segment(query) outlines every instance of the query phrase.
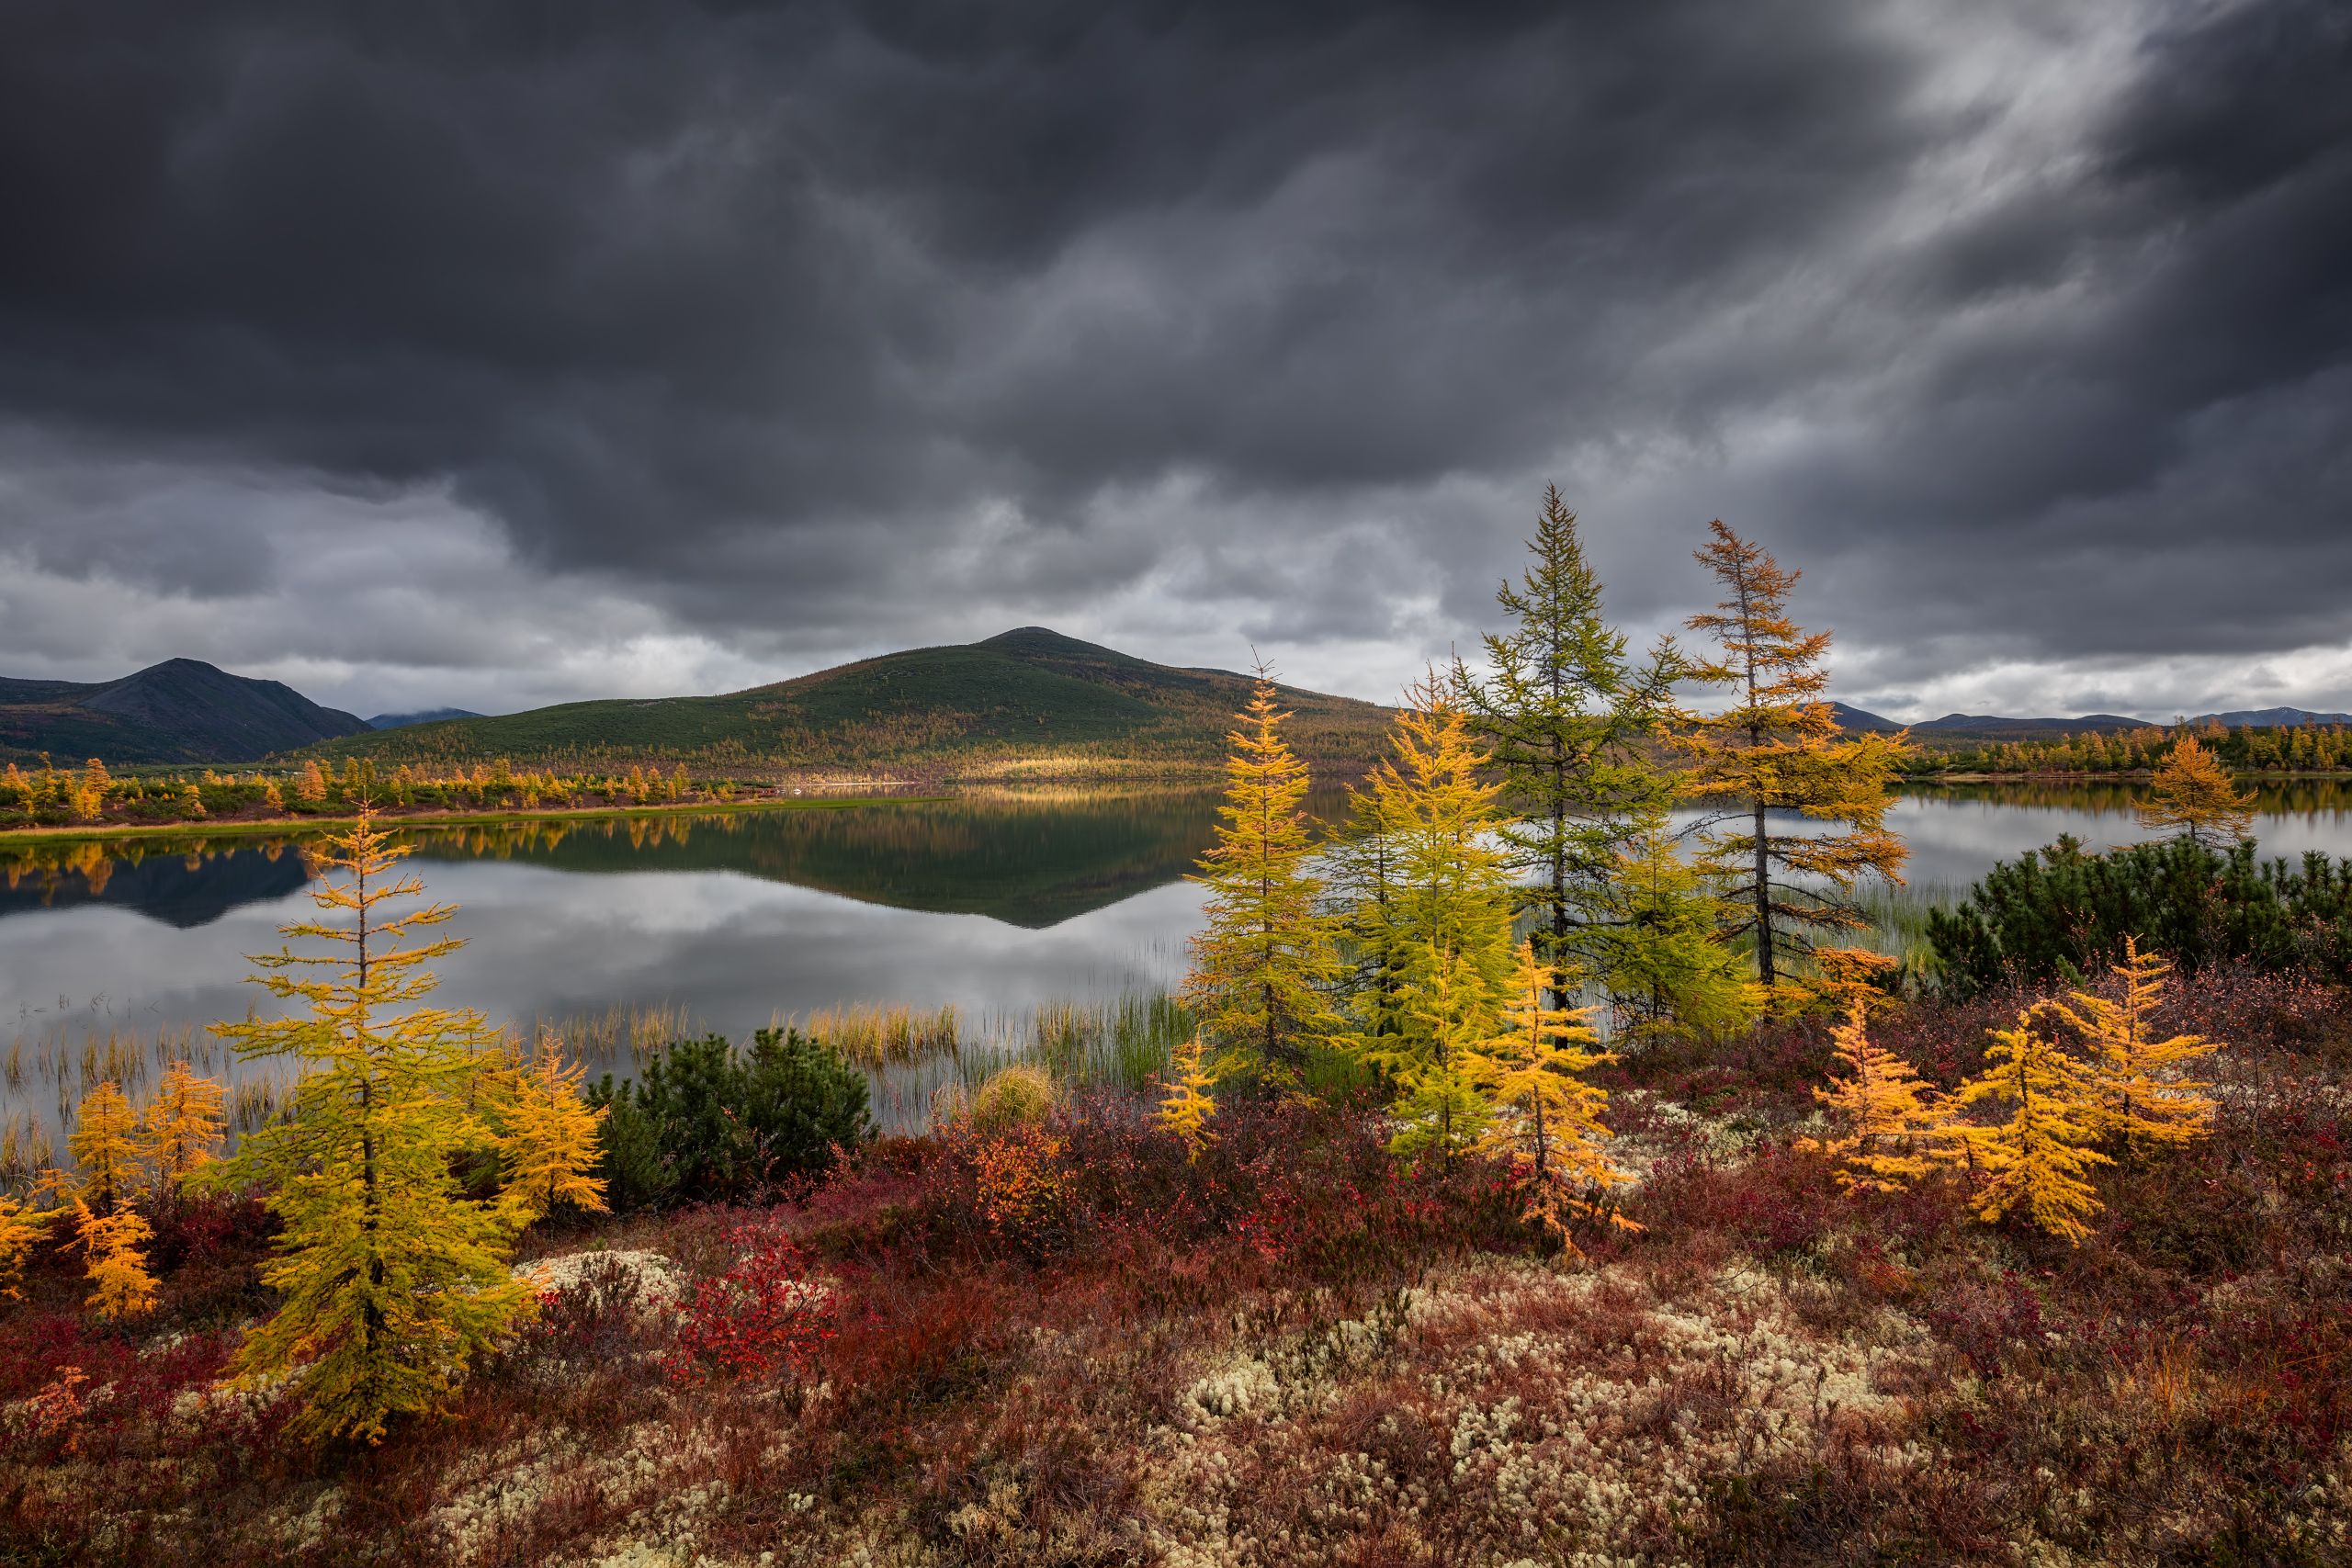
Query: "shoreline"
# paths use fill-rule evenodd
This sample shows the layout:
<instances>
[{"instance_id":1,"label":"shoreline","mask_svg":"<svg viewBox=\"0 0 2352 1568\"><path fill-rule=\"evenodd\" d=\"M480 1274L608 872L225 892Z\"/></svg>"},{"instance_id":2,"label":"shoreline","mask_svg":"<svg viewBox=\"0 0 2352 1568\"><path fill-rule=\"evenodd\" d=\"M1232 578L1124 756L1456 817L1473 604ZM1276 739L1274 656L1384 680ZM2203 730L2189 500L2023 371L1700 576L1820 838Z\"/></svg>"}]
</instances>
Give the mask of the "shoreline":
<instances>
[{"instance_id":1,"label":"shoreline","mask_svg":"<svg viewBox=\"0 0 2352 1568\"><path fill-rule=\"evenodd\" d=\"M546 820L581 820L802 809L835 809L903 803L933 804L952 798L943 795L912 795L764 798L729 802L663 803L660 805L463 812L379 813L379 821L390 828L491 826ZM253 837L348 827L357 822L355 814L313 817L164 823L89 824L0 829L0 849L22 845L150 838Z\"/></svg>"},{"instance_id":2,"label":"shoreline","mask_svg":"<svg viewBox=\"0 0 2352 1568\"><path fill-rule=\"evenodd\" d=\"M2153 770L2080 772L2040 771L2018 773L1959 772L1910 774L1897 780L1897 788L1924 784L2147 784L2154 777ZM2352 771L2233 772L2230 777L2243 784L2352 781Z\"/></svg>"}]
</instances>

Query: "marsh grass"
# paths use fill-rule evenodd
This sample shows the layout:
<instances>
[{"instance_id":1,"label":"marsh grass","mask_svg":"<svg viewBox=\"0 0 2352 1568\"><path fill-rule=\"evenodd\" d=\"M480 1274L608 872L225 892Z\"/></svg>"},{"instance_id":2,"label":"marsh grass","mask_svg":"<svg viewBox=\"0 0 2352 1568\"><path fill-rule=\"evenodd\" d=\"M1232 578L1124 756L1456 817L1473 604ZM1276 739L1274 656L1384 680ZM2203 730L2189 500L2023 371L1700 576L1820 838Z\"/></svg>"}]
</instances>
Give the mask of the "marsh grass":
<instances>
[{"instance_id":1,"label":"marsh grass","mask_svg":"<svg viewBox=\"0 0 2352 1568\"><path fill-rule=\"evenodd\" d=\"M775 1021L829 1043L849 1060L871 1072L918 1062L935 1055L956 1051L959 1039L958 1011L952 1003L923 1010L903 1003L886 1005L850 1003L818 1010L805 1016L778 1017Z\"/></svg>"}]
</instances>

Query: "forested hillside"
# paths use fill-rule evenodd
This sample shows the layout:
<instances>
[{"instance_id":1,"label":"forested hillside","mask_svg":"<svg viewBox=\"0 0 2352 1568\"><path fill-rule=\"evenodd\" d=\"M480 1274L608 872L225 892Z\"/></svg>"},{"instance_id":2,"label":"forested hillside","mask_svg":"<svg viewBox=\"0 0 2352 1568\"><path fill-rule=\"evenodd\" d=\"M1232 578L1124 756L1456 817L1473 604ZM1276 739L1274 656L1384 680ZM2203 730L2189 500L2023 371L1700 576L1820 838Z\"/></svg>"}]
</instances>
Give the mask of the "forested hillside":
<instances>
[{"instance_id":1,"label":"forested hillside","mask_svg":"<svg viewBox=\"0 0 2352 1568\"><path fill-rule=\"evenodd\" d=\"M356 736L317 748L325 757L366 756L388 764L442 762L495 756L529 763L677 760L737 768L887 768L963 776L1205 770L1220 760L1233 712L1247 699L1249 681L1230 671L1161 666L1042 628L1028 626L977 643L907 650L725 695L573 703L503 716L431 723ZM1319 762L1361 763L1374 754L1388 711L1370 703L1284 687L1300 750Z\"/></svg>"}]
</instances>

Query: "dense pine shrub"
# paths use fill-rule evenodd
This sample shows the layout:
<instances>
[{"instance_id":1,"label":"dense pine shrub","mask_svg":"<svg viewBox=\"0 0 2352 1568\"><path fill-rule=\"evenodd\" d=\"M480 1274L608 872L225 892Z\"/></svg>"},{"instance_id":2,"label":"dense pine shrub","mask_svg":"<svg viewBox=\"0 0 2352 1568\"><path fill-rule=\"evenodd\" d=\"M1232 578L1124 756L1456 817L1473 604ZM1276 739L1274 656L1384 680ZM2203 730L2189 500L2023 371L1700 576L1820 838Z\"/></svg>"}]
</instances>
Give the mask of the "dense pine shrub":
<instances>
[{"instance_id":1,"label":"dense pine shrub","mask_svg":"<svg viewBox=\"0 0 2352 1568\"><path fill-rule=\"evenodd\" d=\"M839 1148L854 1146L870 1136L866 1079L830 1047L800 1032L762 1029L747 1052L716 1033L699 1041L677 1041L649 1057L641 1079L616 1083L609 1074L587 1092L590 1104L608 1107L600 1174L608 1181L607 1199L616 1210L735 1198L826 1169Z\"/></svg>"},{"instance_id":2,"label":"dense pine shrub","mask_svg":"<svg viewBox=\"0 0 2352 1568\"><path fill-rule=\"evenodd\" d=\"M2352 863L2312 852L2296 865L2280 857L2260 862L2251 841L2223 852L2199 847L2184 838L2095 852L2070 837L1996 866L1952 909L1930 911L1928 929L1948 992L1964 997L2012 983L2075 982L2120 959L2127 934L2190 972L2237 962L2266 972L2303 969L2340 979L2352 978Z\"/></svg>"}]
</instances>

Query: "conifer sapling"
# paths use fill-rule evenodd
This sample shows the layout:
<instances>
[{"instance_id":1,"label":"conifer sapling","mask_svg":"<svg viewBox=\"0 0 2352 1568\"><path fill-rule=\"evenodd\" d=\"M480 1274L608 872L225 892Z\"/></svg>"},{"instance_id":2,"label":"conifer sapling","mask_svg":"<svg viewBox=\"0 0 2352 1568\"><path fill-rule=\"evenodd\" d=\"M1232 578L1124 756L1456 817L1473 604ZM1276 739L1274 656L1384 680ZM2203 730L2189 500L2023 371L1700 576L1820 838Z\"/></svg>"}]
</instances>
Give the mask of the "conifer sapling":
<instances>
[{"instance_id":1,"label":"conifer sapling","mask_svg":"<svg viewBox=\"0 0 2352 1568\"><path fill-rule=\"evenodd\" d=\"M1207 1145L1216 1139L1205 1124L1216 1112L1216 1103L1208 1092L1216 1080L1216 1074L1205 1060L1205 1041L1197 1030L1187 1043L1178 1048L1172 1056L1170 1092L1160 1100L1157 1115L1159 1124L1185 1144L1189 1160L1196 1161Z\"/></svg>"},{"instance_id":2,"label":"conifer sapling","mask_svg":"<svg viewBox=\"0 0 2352 1568\"><path fill-rule=\"evenodd\" d=\"M1824 1155L1836 1165L1836 1179L1841 1190L1891 1192L1906 1188L1943 1163L1959 1134L1951 1110L1905 1060L1868 1040L1866 1005L1858 998L1849 1002L1847 1016L1833 1028L1832 1084L1813 1090L1844 1134L1825 1140L1802 1140L1796 1147Z\"/></svg>"},{"instance_id":3,"label":"conifer sapling","mask_svg":"<svg viewBox=\"0 0 2352 1568\"><path fill-rule=\"evenodd\" d=\"M1207 1034L1232 1054L1231 1065L1272 1084L1295 1087L1310 1043L1329 1034L1338 1022L1325 991L1340 974L1329 919L1317 908L1322 885L1307 867L1313 849L1303 803L1309 783L1308 769L1283 739L1276 688L1262 668L1236 729L1229 734L1226 790L1214 840L1192 879L1206 887L1203 929L1192 938L1193 966L1181 992Z\"/></svg>"},{"instance_id":4,"label":"conifer sapling","mask_svg":"<svg viewBox=\"0 0 2352 1568\"><path fill-rule=\"evenodd\" d=\"M2126 935L2124 963L2112 966L2124 989L2120 1003L2077 989L2067 1001L2048 1003L2050 1011L2079 1031L2093 1055L2092 1068L2098 1088L2096 1109L2102 1131L2133 1143L2182 1144L2204 1135L2210 1131L2215 1103L2202 1092L2209 1085L2178 1077L2181 1065L2218 1051L2221 1043L2189 1033L2157 1040L2152 1019L2166 987L2171 965L2157 953L2139 952L2136 937Z\"/></svg>"},{"instance_id":5,"label":"conifer sapling","mask_svg":"<svg viewBox=\"0 0 2352 1568\"><path fill-rule=\"evenodd\" d=\"M1607 1093L1580 1076L1618 1058L1600 1050L1590 1021L1594 1008L1566 1009L1546 1004L1555 974L1538 960L1532 941L1522 945L1499 1030L1469 1047L1464 1076L1492 1107L1478 1148L1508 1160L1529 1182L1527 1216L1567 1241L1570 1220L1601 1213L1600 1194L1628 1179L1607 1160L1602 1148L1610 1134L1600 1119L1607 1105ZM1607 1213L1621 1228L1640 1228L1611 1209Z\"/></svg>"},{"instance_id":6,"label":"conifer sapling","mask_svg":"<svg viewBox=\"0 0 2352 1568\"><path fill-rule=\"evenodd\" d=\"M535 1303L506 1269L510 1217L493 1205L467 1198L452 1171L458 1156L488 1141L469 1105L473 1082L497 1039L478 1014L419 1005L436 983L426 964L460 945L451 938L405 943L455 913L445 905L391 913L388 907L419 897L422 883L394 872L410 847L392 843L364 800L355 827L326 839L311 898L349 922L301 921L281 928L288 936L331 943L325 954L255 954L262 985L304 1010L287 1017L214 1026L246 1058L290 1059L300 1069L283 1119L248 1135L232 1156L203 1168L208 1183L260 1186L283 1226L263 1280L281 1294L279 1310L249 1335L233 1367L248 1382L289 1375L302 1405L293 1429L309 1438L380 1439L394 1418L435 1407L470 1359Z\"/></svg>"}]
</instances>

